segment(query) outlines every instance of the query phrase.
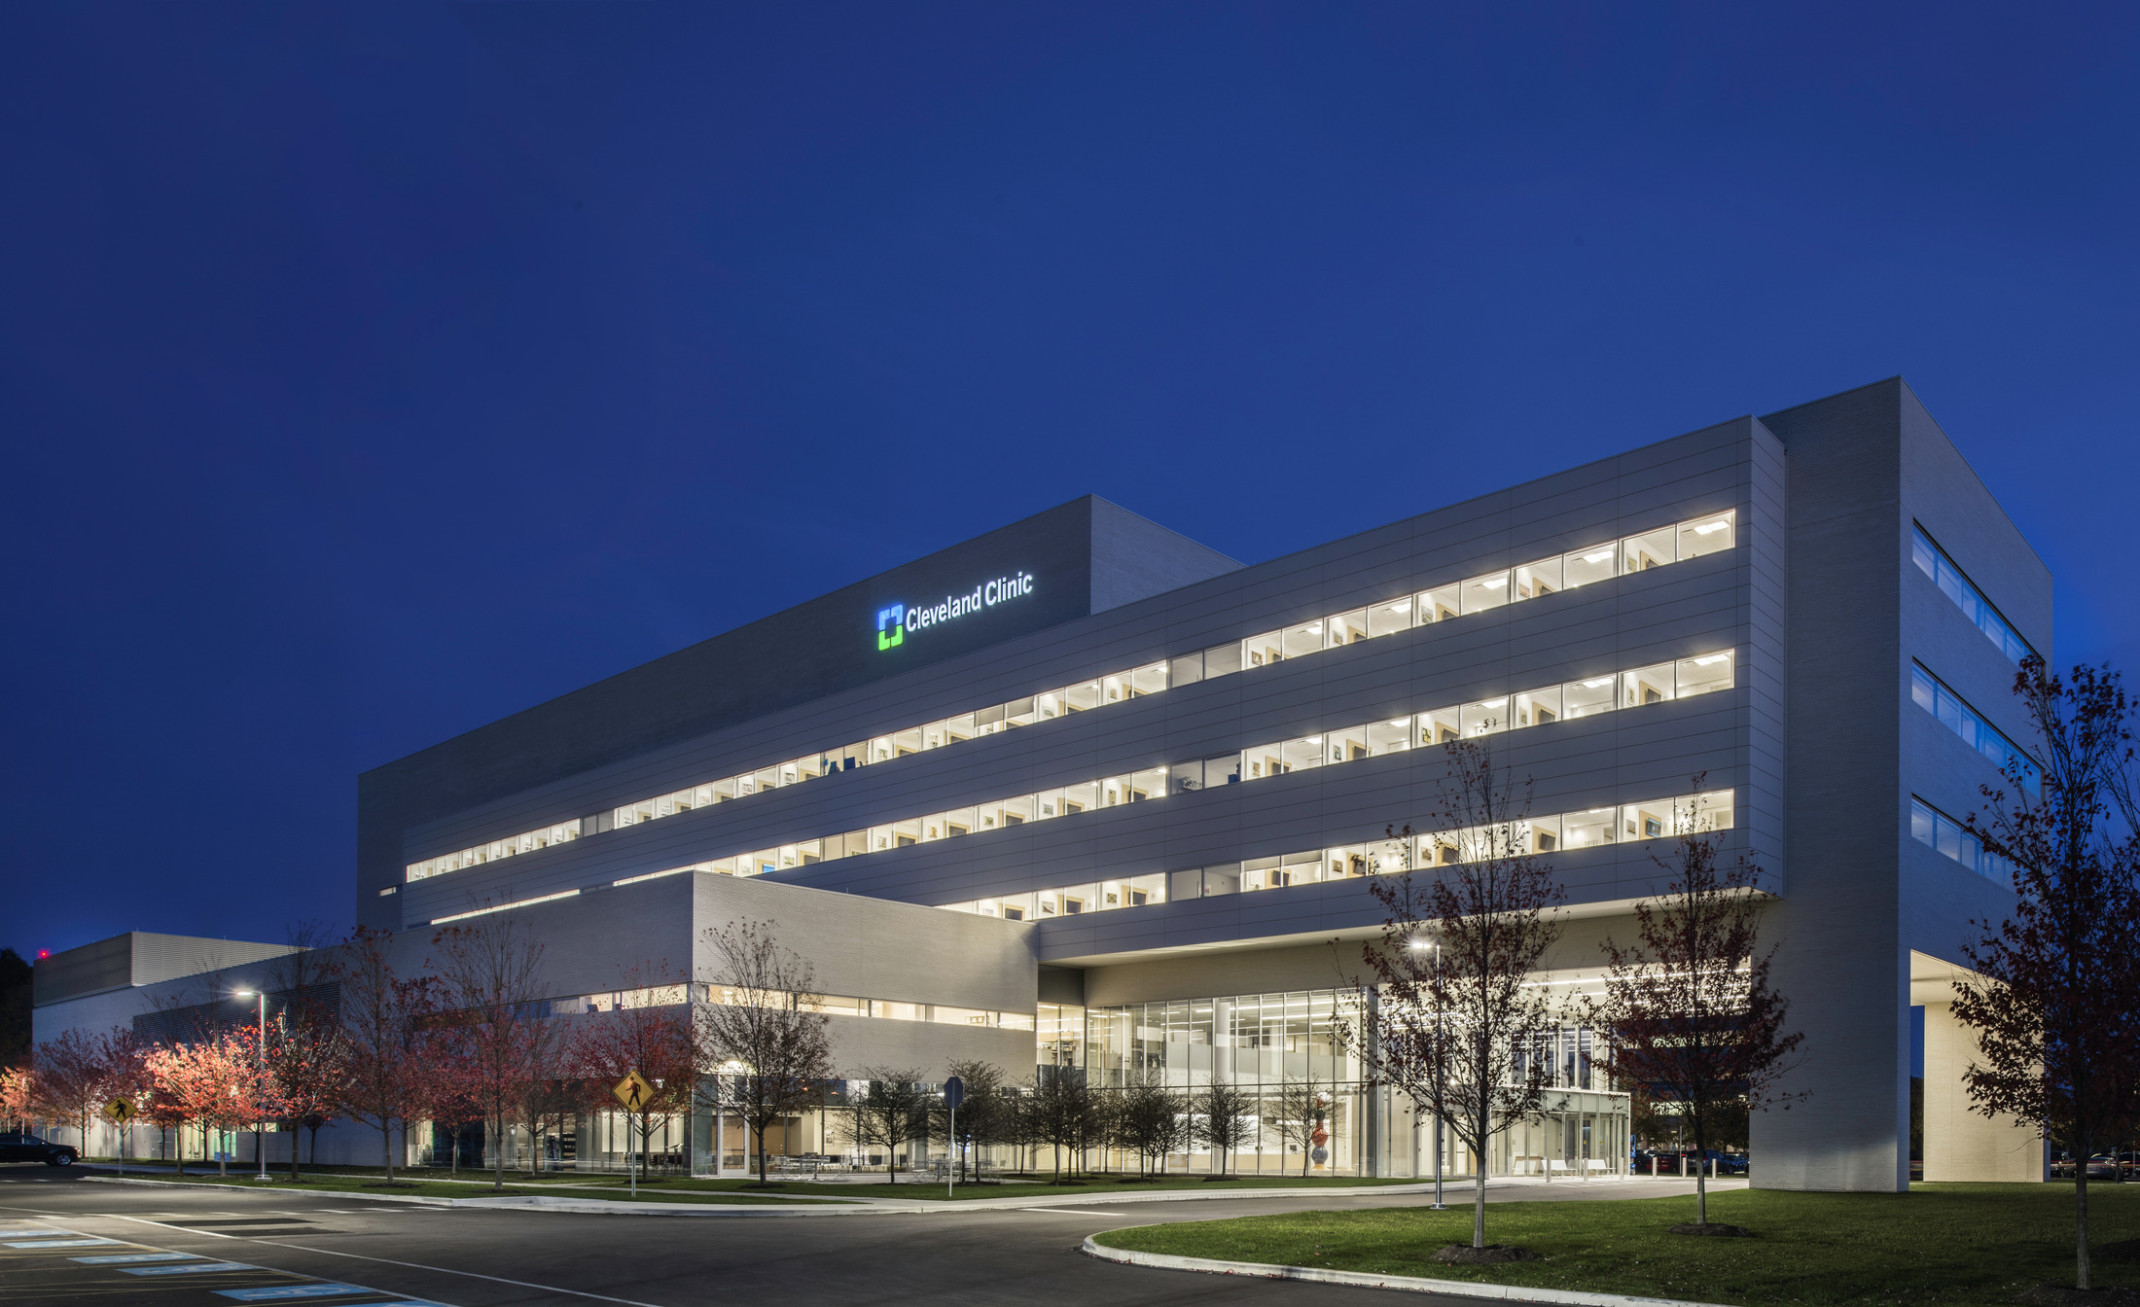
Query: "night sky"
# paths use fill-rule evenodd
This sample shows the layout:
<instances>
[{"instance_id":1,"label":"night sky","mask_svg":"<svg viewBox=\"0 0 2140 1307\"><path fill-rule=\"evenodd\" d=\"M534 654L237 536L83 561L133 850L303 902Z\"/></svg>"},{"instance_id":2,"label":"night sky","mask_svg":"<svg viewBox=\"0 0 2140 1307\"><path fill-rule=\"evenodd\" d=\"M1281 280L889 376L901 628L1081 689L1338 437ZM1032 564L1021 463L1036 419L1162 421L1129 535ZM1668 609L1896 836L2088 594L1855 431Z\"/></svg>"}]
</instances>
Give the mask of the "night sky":
<instances>
[{"instance_id":1,"label":"night sky","mask_svg":"<svg viewBox=\"0 0 2140 1307\"><path fill-rule=\"evenodd\" d=\"M300 918L349 925L357 772L741 623L1081 494L1096 493L1252 562L1685 431L1903 374L2045 557L2058 580L2058 656L2140 666L2132 556L2140 205L2140 8L1896 6L1534 6L1152 5L155 5L12 4L0 23L0 426L7 454L0 942L30 955L135 928L277 940Z\"/></svg>"}]
</instances>

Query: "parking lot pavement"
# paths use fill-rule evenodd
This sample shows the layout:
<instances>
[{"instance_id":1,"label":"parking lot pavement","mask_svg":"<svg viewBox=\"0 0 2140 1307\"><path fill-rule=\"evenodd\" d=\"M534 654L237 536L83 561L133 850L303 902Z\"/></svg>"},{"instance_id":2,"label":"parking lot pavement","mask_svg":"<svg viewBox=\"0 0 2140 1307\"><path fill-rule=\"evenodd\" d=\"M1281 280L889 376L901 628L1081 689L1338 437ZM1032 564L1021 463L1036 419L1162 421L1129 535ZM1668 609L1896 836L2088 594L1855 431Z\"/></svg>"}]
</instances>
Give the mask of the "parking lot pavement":
<instances>
[{"instance_id":1,"label":"parking lot pavement","mask_svg":"<svg viewBox=\"0 0 2140 1307\"><path fill-rule=\"evenodd\" d=\"M279 1183L260 1191L111 1185L41 1168L0 1170L0 1229L32 1232L0 1240L0 1299L12 1307L51 1303L172 1307L288 1302L338 1307L431 1303L449 1307L609 1303L635 1307L877 1303L1145 1305L1370 1303L1377 1291L1141 1269L1097 1261L1077 1251L1086 1235L1128 1225L1295 1211L1421 1205L1429 1196L1235 1199L1108 1206L1103 1184L1065 1194L1059 1205L1036 1209L880 1215L864 1220L671 1219L435 1208L357 1200ZM1512 1186L1491 1192L1490 1200L1605 1200L1689 1192L1692 1184L1667 1181ZM1449 1202L1469 1201L1469 1189L1451 1187Z\"/></svg>"}]
</instances>

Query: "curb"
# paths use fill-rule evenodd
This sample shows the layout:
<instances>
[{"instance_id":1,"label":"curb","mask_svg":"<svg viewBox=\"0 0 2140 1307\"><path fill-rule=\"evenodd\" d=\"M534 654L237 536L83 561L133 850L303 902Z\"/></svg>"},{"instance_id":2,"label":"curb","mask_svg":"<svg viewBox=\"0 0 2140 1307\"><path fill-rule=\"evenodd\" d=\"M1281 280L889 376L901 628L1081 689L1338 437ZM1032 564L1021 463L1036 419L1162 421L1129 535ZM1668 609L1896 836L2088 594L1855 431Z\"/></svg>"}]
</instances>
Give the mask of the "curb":
<instances>
[{"instance_id":1,"label":"curb","mask_svg":"<svg viewBox=\"0 0 2140 1307\"><path fill-rule=\"evenodd\" d=\"M1090 1257L1122 1264L1152 1268L1299 1281L1494 1300L1554 1304L1564 1307L1717 1307L1721 1305L1660 1298L1367 1273L1211 1259L1142 1252L1106 1247L1087 1237L1080 1250Z\"/></svg>"}]
</instances>

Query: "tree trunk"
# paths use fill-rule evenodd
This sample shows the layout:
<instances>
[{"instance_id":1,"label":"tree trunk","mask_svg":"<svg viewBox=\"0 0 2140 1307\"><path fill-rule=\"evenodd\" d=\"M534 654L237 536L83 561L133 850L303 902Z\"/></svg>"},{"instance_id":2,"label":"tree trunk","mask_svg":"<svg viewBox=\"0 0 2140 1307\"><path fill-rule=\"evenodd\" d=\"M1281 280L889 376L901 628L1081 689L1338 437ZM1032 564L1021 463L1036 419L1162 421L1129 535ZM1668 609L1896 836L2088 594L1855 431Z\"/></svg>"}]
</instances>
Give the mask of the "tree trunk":
<instances>
[{"instance_id":1,"label":"tree trunk","mask_svg":"<svg viewBox=\"0 0 2140 1307\"><path fill-rule=\"evenodd\" d=\"M1474 1224L1472 1242L1474 1248L1485 1248L1485 1222L1486 1184L1485 1167L1482 1165L1475 1168Z\"/></svg>"},{"instance_id":2,"label":"tree trunk","mask_svg":"<svg viewBox=\"0 0 2140 1307\"><path fill-rule=\"evenodd\" d=\"M390 1120L382 1122L382 1159L386 1185L391 1188L393 1182L393 1164Z\"/></svg>"},{"instance_id":3,"label":"tree trunk","mask_svg":"<svg viewBox=\"0 0 2140 1307\"><path fill-rule=\"evenodd\" d=\"M2088 1227L2087 1201L2088 1195L2087 1156L2076 1156L2076 1288L2085 1291L2091 1289L2091 1272Z\"/></svg>"},{"instance_id":4,"label":"tree trunk","mask_svg":"<svg viewBox=\"0 0 2140 1307\"><path fill-rule=\"evenodd\" d=\"M1706 1190L1707 1168L1706 1127L1703 1113L1697 1112L1695 1116L1697 1199L1697 1225L1706 1225Z\"/></svg>"},{"instance_id":5,"label":"tree trunk","mask_svg":"<svg viewBox=\"0 0 2140 1307\"><path fill-rule=\"evenodd\" d=\"M1487 1146L1490 1142L1491 1119L1487 1110L1481 1110L1475 1118L1475 1138L1479 1143L1473 1150L1475 1185L1473 1248L1485 1248L1485 1217L1487 1166ZM1479 1099L1482 1104L1492 1102L1489 1094L1482 1092Z\"/></svg>"}]
</instances>

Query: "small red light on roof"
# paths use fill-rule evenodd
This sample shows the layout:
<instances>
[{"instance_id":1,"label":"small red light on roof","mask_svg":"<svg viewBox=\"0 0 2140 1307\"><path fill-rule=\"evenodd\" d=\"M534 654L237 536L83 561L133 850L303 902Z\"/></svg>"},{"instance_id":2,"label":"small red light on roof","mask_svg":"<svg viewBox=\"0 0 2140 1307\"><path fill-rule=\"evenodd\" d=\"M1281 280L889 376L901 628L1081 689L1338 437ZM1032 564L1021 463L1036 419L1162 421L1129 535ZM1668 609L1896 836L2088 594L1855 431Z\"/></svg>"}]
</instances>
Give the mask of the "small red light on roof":
<instances>
[{"instance_id":1,"label":"small red light on roof","mask_svg":"<svg viewBox=\"0 0 2140 1307\"><path fill-rule=\"evenodd\" d=\"M49 949L40 949L36 955L39 960L49 958L51 954Z\"/></svg>"}]
</instances>

